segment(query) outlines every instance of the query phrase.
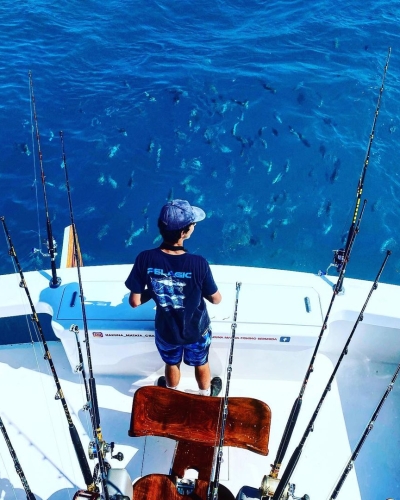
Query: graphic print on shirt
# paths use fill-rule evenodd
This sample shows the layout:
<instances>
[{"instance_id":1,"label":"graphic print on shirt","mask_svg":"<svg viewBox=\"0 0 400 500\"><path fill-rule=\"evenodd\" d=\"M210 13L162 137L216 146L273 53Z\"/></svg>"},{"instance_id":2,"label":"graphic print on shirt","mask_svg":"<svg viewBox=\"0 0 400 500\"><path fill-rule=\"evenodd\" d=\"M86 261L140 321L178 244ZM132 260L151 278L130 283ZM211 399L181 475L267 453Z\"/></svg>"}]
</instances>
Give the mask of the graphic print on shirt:
<instances>
[{"instance_id":1,"label":"graphic print on shirt","mask_svg":"<svg viewBox=\"0 0 400 500\"><path fill-rule=\"evenodd\" d=\"M166 311L173 309L180 309L184 308L183 302L185 298L183 294L183 288L187 284L171 276L168 277L156 278L151 277L151 286L158 298L159 305Z\"/></svg>"}]
</instances>

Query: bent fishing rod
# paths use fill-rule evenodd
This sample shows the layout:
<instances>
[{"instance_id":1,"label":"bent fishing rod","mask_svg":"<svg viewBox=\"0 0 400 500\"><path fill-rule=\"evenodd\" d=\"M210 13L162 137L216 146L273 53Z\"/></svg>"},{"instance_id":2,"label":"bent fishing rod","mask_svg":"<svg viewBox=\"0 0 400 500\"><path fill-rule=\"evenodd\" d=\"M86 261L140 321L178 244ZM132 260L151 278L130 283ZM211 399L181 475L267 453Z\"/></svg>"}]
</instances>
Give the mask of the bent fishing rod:
<instances>
[{"instance_id":1,"label":"bent fishing rod","mask_svg":"<svg viewBox=\"0 0 400 500\"><path fill-rule=\"evenodd\" d=\"M226 388L222 406L222 418L220 432L220 437L216 456L217 458L213 482L210 482L210 486L208 494L208 500L218 500L218 493L220 470L222 461L224 440L228 413L228 400L232 367L234 345L237 323L236 324L239 297L239 293L241 288L241 282L236 282L236 293L234 310L233 321L231 327L231 340L229 358L227 369L227 377Z\"/></svg>"},{"instance_id":2,"label":"bent fishing rod","mask_svg":"<svg viewBox=\"0 0 400 500\"><path fill-rule=\"evenodd\" d=\"M387 251L386 255L368 295L350 334L341 353L323 392L321 397L311 418L301 439L299 444L293 453L288 463L273 497L273 500L279 500L286 487L289 482L301 455L304 446L309 435L314 429L314 424L324 401L328 393L331 389L334 379L343 359L348 353L348 349L357 327L359 323L363 320L364 312L373 293L378 287L378 282L380 278L391 252Z\"/></svg>"},{"instance_id":3,"label":"bent fishing rod","mask_svg":"<svg viewBox=\"0 0 400 500\"><path fill-rule=\"evenodd\" d=\"M32 313L31 318L35 325L44 349L45 353L44 359L48 361L57 390L55 398L61 401L68 424L70 435L78 460L83 477L88 491L92 500L96 499L98 495L96 486L94 482L86 456L76 428L73 422L54 364L37 314L20 264L3 215L0 218L5 232L9 247L9 254L12 258L18 270L21 280L20 287L24 289L29 302Z\"/></svg>"},{"instance_id":4,"label":"bent fishing rod","mask_svg":"<svg viewBox=\"0 0 400 500\"><path fill-rule=\"evenodd\" d=\"M45 182L46 177L45 177L43 165L43 155L41 150L40 137L36 109L36 105L33 87L32 73L29 71L30 98L34 121L35 125L36 137L38 148L39 163L40 167L45 209L46 217L46 222L48 245L47 243L50 260L52 277L48 285L52 288L57 288L61 283L61 278L57 277L57 273L55 259L56 255L56 244L53 236L51 223L49 214L48 205Z\"/></svg>"},{"instance_id":5,"label":"bent fishing rod","mask_svg":"<svg viewBox=\"0 0 400 500\"><path fill-rule=\"evenodd\" d=\"M393 388L395 382L400 371L400 364L399 364L385 392L375 410L370 420L361 437L352 454L350 459L346 465L344 470L331 495L330 500L336 499L348 475L352 469L361 449L365 442L369 434L373 428L379 414L386 400Z\"/></svg>"},{"instance_id":6,"label":"bent fishing rod","mask_svg":"<svg viewBox=\"0 0 400 500\"><path fill-rule=\"evenodd\" d=\"M334 251L334 264L339 270L341 265L341 260L346 253L351 241L352 235L355 229L358 212L364 185L367 168L369 164L370 154L374 137L375 137L375 130L382 96L391 53L391 47L389 47L385 65L384 68L382 80L374 116L373 122L363 166L361 174L358 183L356 193L356 198L354 212L347 238L345 248ZM343 273L338 280L337 285L339 287L339 291L342 291L344 277Z\"/></svg>"},{"instance_id":7,"label":"bent fishing rod","mask_svg":"<svg viewBox=\"0 0 400 500\"><path fill-rule=\"evenodd\" d=\"M121 462L124 458L122 452L113 456L112 451L114 447L114 443L107 444L104 440L102 434L95 378L94 378L90 346L90 342L88 328L81 273L81 260L78 251L78 241L73 211L71 194L65 150L63 132L59 131L62 150L62 158L65 176L73 238L74 256L78 275L79 291L86 349L86 353L89 376L88 385L86 382L83 359L79 341L79 327L75 325L71 325L71 329L76 334L80 366L82 366L82 375L85 381L85 388L87 399L87 404L90 414L94 440L90 445L89 454L90 458L97 458L100 471L100 477L104 495L106 500L110 500L107 485L107 472L110 467L105 460L107 452L111 450L111 458L115 458Z\"/></svg>"},{"instance_id":8,"label":"bent fishing rod","mask_svg":"<svg viewBox=\"0 0 400 500\"><path fill-rule=\"evenodd\" d=\"M27 480L19 461L15 451L10 440L6 429L3 422L2 418L0 416L0 429L3 435L5 441L9 450L10 454L14 464L15 469L20 479L26 494L27 500L36 500L36 499L30 488Z\"/></svg>"},{"instance_id":9,"label":"bent fishing rod","mask_svg":"<svg viewBox=\"0 0 400 500\"><path fill-rule=\"evenodd\" d=\"M310 375L313 373L315 360L325 331L326 330L331 310L333 306L335 299L339 293L339 287L335 286L333 289L332 297L323 322L313 353L308 367L298 396L293 405L280 442L275 460L271 467L270 474L262 479L261 490L263 498L276 500L280 497L275 496L276 490L279 483L278 475L291 438L301 409L303 397L307 386ZM354 231L352 233L352 238L343 262L342 268L340 272L339 278L344 275L348 260L348 256L352 249L356 237L359 232L361 221L365 210L366 200L364 200L363 206Z\"/></svg>"}]
</instances>

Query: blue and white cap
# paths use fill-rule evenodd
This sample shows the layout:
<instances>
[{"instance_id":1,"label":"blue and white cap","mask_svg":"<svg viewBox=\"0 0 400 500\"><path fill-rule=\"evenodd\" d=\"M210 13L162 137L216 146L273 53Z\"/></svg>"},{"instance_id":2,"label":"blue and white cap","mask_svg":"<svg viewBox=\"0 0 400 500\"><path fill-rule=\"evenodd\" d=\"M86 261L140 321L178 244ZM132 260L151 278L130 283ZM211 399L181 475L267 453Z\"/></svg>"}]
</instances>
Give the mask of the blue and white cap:
<instances>
[{"instance_id":1,"label":"blue and white cap","mask_svg":"<svg viewBox=\"0 0 400 500\"><path fill-rule=\"evenodd\" d=\"M204 220L206 216L205 212L200 208L190 205L188 201L177 199L169 202L161 208L159 219L165 226L165 230L177 230L182 229L192 223Z\"/></svg>"}]
</instances>

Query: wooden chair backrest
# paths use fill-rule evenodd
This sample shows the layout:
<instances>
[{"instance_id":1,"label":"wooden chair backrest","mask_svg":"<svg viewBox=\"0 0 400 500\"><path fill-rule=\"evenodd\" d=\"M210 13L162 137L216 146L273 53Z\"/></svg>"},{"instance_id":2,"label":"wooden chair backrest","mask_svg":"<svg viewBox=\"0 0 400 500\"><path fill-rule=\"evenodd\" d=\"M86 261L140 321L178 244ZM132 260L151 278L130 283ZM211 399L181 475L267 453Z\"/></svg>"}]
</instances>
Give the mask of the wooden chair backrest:
<instances>
[{"instance_id":1,"label":"wooden chair backrest","mask_svg":"<svg viewBox=\"0 0 400 500\"><path fill-rule=\"evenodd\" d=\"M200 396L154 386L146 386L137 390L134 396L129 433L130 437L149 435L166 437L179 441L191 442L210 447L218 445L223 398ZM253 452L263 455L268 455L268 448L271 419L271 411L267 404L257 399L250 398L230 397L228 401L228 413L224 439L224 445L247 449Z\"/></svg>"}]
</instances>

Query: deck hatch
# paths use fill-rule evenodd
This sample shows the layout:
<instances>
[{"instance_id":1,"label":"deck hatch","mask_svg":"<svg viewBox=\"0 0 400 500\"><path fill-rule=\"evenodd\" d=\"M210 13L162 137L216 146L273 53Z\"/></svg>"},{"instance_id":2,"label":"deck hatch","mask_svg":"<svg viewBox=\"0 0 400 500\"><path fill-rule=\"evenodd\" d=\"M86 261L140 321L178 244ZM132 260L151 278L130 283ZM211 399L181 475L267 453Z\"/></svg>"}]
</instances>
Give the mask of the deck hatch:
<instances>
[{"instance_id":1,"label":"deck hatch","mask_svg":"<svg viewBox=\"0 0 400 500\"><path fill-rule=\"evenodd\" d=\"M128 304L129 292L122 282L92 282L83 282L86 315L88 320L143 321L154 321L154 302L150 301L142 306L134 309ZM57 315L57 320L69 320L74 321L82 318L78 283L72 283L65 286L59 309Z\"/></svg>"}]
</instances>

